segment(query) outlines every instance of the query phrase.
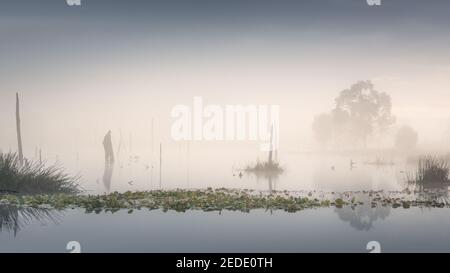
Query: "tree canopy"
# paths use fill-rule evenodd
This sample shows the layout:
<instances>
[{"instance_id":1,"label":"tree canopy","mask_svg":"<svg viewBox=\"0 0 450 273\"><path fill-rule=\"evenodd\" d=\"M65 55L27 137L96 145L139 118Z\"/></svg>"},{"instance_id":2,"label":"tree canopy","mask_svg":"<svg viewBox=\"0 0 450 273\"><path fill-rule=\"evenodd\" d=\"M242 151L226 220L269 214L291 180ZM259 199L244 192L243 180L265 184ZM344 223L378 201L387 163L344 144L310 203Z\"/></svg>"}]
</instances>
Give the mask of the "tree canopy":
<instances>
[{"instance_id":1,"label":"tree canopy","mask_svg":"<svg viewBox=\"0 0 450 273\"><path fill-rule=\"evenodd\" d=\"M359 81L351 86L349 89L342 90L335 99L335 108L328 113L321 114L315 117L312 127L316 138L322 145L332 141L339 145L351 143L353 146L359 144L366 146L368 137L378 134L383 134L391 125L395 123L395 118L391 113L391 97L386 93L375 90L371 81Z\"/></svg>"}]
</instances>

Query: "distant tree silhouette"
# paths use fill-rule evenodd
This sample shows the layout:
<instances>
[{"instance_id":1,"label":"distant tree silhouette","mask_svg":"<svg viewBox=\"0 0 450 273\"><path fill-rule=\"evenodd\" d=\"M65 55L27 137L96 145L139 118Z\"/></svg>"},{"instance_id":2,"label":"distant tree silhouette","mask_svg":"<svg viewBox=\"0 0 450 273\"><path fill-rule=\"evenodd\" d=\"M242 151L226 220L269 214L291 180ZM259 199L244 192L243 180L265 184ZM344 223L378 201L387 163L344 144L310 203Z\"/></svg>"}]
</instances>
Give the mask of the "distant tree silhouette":
<instances>
[{"instance_id":1,"label":"distant tree silhouette","mask_svg":"<svg viewBox=\"0 0 450 273\"><path fill-rule=\"evenodd\" d=\"M366 147L368 137L378 133L382 134L395 122L395 118L391 113L391 98L387 93L376 91L373 85L370 81L360 81L352 85L349 89L342 90L335 100L335 108L328 114L322 114L316 117L313 123L313 128L316 140L323 144L332 138L336 144L351 143L355 145L359 143Z\"/></svg>"}]
</instances>

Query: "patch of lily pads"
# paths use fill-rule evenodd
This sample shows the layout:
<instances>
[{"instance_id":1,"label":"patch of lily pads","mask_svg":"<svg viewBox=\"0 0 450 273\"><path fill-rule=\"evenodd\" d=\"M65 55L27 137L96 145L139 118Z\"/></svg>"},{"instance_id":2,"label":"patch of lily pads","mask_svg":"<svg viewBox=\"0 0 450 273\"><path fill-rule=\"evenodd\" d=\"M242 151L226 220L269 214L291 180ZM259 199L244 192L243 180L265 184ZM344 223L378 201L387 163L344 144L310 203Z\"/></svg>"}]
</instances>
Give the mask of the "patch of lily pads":
<instances>
[{"instance_id":1,"label":"patch of lily pads","mask_svg":"<svg viewBox=\"0 0 450 273\"><path fill-rule=\"evenodd\" d=\"M205 190L169 190L141 191L120 193L116 192L103 195L75 195L65 194L43 195L16 195L6 194L0 195L0 205L6 205L20 207L40 208L60 210L82 208L88 213L113 212L126 209L130 213L140 209L184 212L190 210L213 211L219 211L223 210L249 212L254 209L279 210L290 212L296 212L308 209L331 207L341 208L346 207L370 206L374 209L378 206L407 209L413 207L434 207L439 208L450 207L449 203L446 198L435 198L431 195L420 195L416 193L371 191L336 193L327 194L312 192L277 192L267 193L250 190L214 189L209 188Z\"/></svg>"}]
</instances>

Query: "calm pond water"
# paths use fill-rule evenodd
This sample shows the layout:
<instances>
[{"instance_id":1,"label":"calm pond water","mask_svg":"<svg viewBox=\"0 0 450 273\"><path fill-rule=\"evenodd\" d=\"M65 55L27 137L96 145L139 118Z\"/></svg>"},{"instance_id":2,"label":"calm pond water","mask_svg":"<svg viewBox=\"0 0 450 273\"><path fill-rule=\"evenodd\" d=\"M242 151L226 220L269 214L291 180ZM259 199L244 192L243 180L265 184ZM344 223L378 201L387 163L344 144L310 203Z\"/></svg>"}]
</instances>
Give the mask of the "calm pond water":
<instances>
[{"instance_id":1,"label":"calm pond water","mask_svg":"<svg viewBox=\"0 0 450 273\"><path fill-rule=\"evenodd\" d=\"M67 252L66 245L69 241L78 241L81 245L81 252L368 252L365 247L369 241L379 241L382 252L450 252L450 209L421 209L417 208L405 209L379 208L375 209L366 207L357 210L328 208L301 211L293 214L280 211L271 213L263 210L257 210L247 213L225 211L220 214L216 212L189 211L185 213L154 211L135 211L132 215L123 210L116 213L85 214L83 210L68 210L53 216L53 221L46 219L30 219L15 231L3 229L0 235L0 252Z\"/></svg>"},{"instance_id":2,"label":"calm pond water","mask_svg":"<svg viewBox=\"0 0 450 273\"><path fill-rule=\"evenodd\" d=\"M114 213L86 214L84 210L78 209L57 212L42 210L20 210L2 207L1 211L0 252L67 252L66 245L69 241L80 241L83 252L368 252L365 245L370 241L379 241L383 251L390 252L409 251L413 252L432 251L450 252L450 209L410 209L360 206L353 210L349 208L326 208L306 210L292 214L281 211L269 212L258 210L247 213L224 211L220 214L215 212L190 211L183 213L141 210L128 214L127 210ZM87 194L101 194L115 191L163 189L220 187L250 189L265 191L276 190L334 192L369 190L397 191L405 188L405 171L413 166L407 164L405 158L388 157L380 158L391 164L382 165L370 164L380 159L376 156L356 156L298 153L285 153L279 158L285 172L278 177L259 177L240 171L245 165L256 161L254 150L242 148L236 157L236 151L215 151L216 157L209 151L181 145L165 150L160 179L159 160L149 156L122 156L111 169L102 164L100 151L96 156L58 156L68 172L79 174ZM264 159L266 155L261 153L260 158Z\"/></svg>"},{"instance_id":3,"label":"calm pond water","mask_svg":"<svg viewBox=\"0 0 450 273\"><path fill-rule=\"evenodd\" d=\"M82 184L88 194L97 194L118 191L185 188L204 189L208 187L217 188L222 187L261 190L261 191L278 190L298 191L303 190L336 191L379 190L383 189L389 191L405 189L405 171L412 166L406 163L406 158L391 156L380 156L374 155L358 156L306 153L280 153L279 160L284 171L280 176L260 177L241 171L245 166L253 164L259 159L266 160L267 153L259 153L253 147L231 148L210 149L203 147L198 147L193 144L180 143L169 147L164 150L160 174L159 151L152 156L150 152L137 156L122 155L112 167L104 166L101 150L95 155L73 155L59 156L58 160L64 163L65 168L71 173L80 175ZM383 160L384 165L378 165L372 164L378 160Z\"/></svg>"}]
</instances>

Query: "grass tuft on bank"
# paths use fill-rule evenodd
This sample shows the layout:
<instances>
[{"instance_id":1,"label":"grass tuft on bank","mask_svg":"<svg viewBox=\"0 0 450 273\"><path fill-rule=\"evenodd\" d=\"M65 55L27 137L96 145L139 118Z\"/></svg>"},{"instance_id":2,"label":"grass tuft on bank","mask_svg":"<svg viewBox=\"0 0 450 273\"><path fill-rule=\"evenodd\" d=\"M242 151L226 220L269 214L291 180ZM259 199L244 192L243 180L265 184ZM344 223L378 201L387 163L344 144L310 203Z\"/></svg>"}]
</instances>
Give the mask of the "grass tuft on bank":
<instances>
[{"instance_id":1,"label":"grass tuft on bank","mask_svg":"<svg viewBox=\"0 0 450 273\"><path fill-rule=\"evenodd\" d=\"M444 186L449 184L449 180L450 166L449 162L445 158L441 158L433 156L421 156L418 160L416 170L412 173L408 173L408 182L417 186L421 189L425 189L430 187L442 185Z\"/></svg>"},{"instance_id":2,"label":"grass tuft on bank","mask_svg":"<svg viewBox=\"0 0 450 273\"><path fill-rule=\"evenodd\" d=\"M0 153L0 193L8 193L25 195L40 194L57 194L61 193L66 194L78 194L82 192L78 181L78 177L73 177L65 173L63 169L57 165L46 166L45 163L25 160L21 164L19 157L16 153Z\"/></svg>"}]
</instances>

